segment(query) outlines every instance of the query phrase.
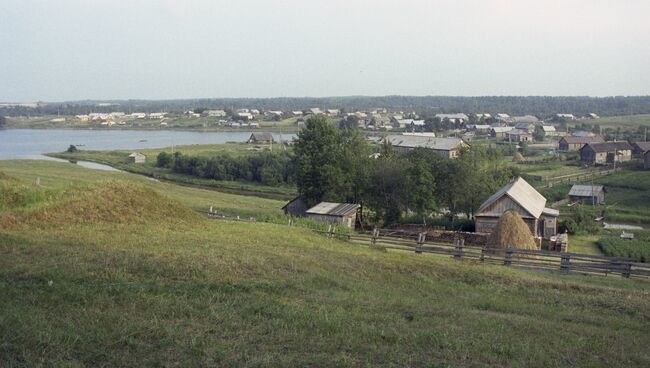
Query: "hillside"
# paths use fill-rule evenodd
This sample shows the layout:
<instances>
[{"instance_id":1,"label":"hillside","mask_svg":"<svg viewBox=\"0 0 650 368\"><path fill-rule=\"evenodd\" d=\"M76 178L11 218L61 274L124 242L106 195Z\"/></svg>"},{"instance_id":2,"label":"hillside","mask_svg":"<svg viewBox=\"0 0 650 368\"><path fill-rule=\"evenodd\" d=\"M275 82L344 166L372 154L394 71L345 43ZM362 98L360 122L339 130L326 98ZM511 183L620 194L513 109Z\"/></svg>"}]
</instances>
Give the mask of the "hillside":
<instances>
[{"instance_id":1,"label":"hillside","mask_svg":"<svg viewBox=\"0 0 650 368\"><path fill-rule=\"evenodd\" d=\"M158 184L133 175L67 168L67 178L60 177L64 164L0 162L0 181L5 188L32 192L29 202L6 202L0 216L28 219L15 226L0 226L0 348L0 366L442 366L649 366L650 288L646 281L561 275L455 261L449 258L394 252L384 253L317 235L309 230L272 224L210 220L189 211L184 203L191 195L179 195L171 185L152 190ZM29 184L37 165L43 187ZM243 211L254 211L257 200L238 204ZM211 192L214 201L233 199L231 195Z\"/></svg>"}]
</instances>

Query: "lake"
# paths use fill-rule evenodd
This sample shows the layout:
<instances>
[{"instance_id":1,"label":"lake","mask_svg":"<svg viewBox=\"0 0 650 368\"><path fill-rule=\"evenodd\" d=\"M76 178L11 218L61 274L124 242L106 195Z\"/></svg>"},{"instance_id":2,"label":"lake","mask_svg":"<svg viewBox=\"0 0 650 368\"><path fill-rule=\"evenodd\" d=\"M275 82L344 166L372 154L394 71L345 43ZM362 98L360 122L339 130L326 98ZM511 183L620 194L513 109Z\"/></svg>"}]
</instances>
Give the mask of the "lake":
<instances>
[{"instance_id":1,"label":"lake","mask_svg":"<svg viewBox=\"0 0 650 368\"><path fill-rule=\"evenodd\" d=\"M250 136L251 132L206 132L172 131L106 130L77 130L55 129L9 129L0 131L0 159L45 159L44 153L65 151L71 144L85 150L134 150L152 148L168 147L174 145L205 144L213 144L229 142L245 142ZM296 134L285 134L273 133L274 139L290 140L294 138Z\"/></svg>"}]
</instances>

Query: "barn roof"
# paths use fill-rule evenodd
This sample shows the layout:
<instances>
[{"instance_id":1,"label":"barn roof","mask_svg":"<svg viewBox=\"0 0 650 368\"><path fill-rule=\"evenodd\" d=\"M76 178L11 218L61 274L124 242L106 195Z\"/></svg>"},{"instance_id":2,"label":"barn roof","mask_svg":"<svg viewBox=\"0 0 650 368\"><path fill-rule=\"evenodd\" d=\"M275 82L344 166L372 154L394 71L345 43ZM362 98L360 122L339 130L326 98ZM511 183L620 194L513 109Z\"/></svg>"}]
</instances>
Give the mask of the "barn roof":
<instances>
[{"instance_id":1,"label":"barn roof","mask_svg":"<svg viewBox=\"0 0 650 368\"><path fill-rule=\"evenodd\" d=\"M260 141L272 141L273 137L271 133L267 132L253 132L250 137L249 140Z\"/></svg>"},{"instance_id":2,"label":"barn roof","mask_svg":"<svg viewBox=\"0 0 650 368\"><path fill-rule=\"evenodd\" d=\"M306 211L307 214L314 214L336 216L344 216L357 211L359 204L344 203L320 202L320 203Z\"/></svg>"},{"instance_id":3,"label":"barn roof","mask_svg":"<svg viewBox=\"0 0 650 368\"><path fill-rule=\"evenodd\" d=\"M479 208L475 213L479 214L492 204L505 195L509 196L513 200L517 203L534 217L539 219L539 217L545 209L546 199L521 177L517 177L487 199Z\"/></svg>"},{"instance_id":4,"label":"barn roof","mask_svg":"<svg viewBox=\"0 0 650 368\"><path fill-rule=\"evenodd\" d=\"M411 148L422 147L437 150L451 150L459 147L466 143L460 138L441 138L425 136L399 135L389 135L385 138L392 145L398 147L404 147Z\"/></svg>"},{"instance_id":5,"label":"barn roof","mask_svg":"<svg viewBox=\"0 0 650 368\"><path fill-rule=\"evenodd\" d=\"M639 150L640 152L644 153L648 151L650 151L650 142L638 142L634 144Z\"/></svg>"},{"instance_id":6,"label":"barn roof","mask_svg":"<svg viewBox=\"0 0 650 368\"><path fill-rule=\"evenodd\" d=\"M565 141L569 144L579 144L596 143L600 143L604 142L603 138L600 136L595 135L597 136L566 136L561 139Z\"/></svg>"},{"instance_id":7,"label":"barn roof","mask_svg":"<svg viewBox=\"0 0 650 368\"><path fill-rule=\"evenodd\" d=\"M573 185L569 192L568 196L589 197L600 194L603 190L603 185L579 185L575 184L577 185Z\"/></svg>"},{"instance_id":8,"label":"barn roof","mask_svg":"<svg viewBox=\"0 0 650 368\"><path fill-rule=\"evenodd\" d=\"M632 150L632 146L628 142L624 141L625 142L613 142L593 143L589 143L584 147L582 149L589 147L595 152L609 152L617 150Z\"/></svg>"}]
</instances>

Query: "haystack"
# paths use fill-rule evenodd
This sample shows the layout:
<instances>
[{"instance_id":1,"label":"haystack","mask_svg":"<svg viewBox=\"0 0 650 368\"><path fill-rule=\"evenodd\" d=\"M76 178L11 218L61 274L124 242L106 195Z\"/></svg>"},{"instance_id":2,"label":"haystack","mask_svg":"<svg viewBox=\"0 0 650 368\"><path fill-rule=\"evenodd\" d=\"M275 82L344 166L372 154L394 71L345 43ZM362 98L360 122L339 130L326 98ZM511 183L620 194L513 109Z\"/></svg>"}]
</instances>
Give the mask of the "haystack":
<instances>
[{"instance_id":1,"label":"haystack","mask_svg":"<svg viewBox=\"0 0 650 368\"><path fill-rule=\"evenodd\" d=\"M520 152L516 152L513 157L513 162L521 162L525 161L525 159L524 157Z\"/></svg>"},{"instance_id":2,"label":"haystack","mask_svg":"<svg viewBox=\"0 0 650 368\"><path fill-rule=\"evenodd\" d=\"M538 249L530 228L526 224L518 213L512 210L507 210L501 216L497 224L488 241L489 246L497 248L504 248L509 247L521 249Z\"/></svg>"}]
</instances>

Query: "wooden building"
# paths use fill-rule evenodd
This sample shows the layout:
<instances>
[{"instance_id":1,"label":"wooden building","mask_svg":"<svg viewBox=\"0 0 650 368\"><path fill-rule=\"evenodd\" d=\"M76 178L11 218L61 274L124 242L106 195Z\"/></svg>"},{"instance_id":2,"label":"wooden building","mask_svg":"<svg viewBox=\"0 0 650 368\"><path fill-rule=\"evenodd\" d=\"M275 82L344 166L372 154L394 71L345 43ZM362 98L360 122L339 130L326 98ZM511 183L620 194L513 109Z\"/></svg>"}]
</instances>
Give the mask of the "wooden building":
<instances>
[{"instance_id":1,"label":"wooden building","mask_svg":"<svg viewBox=\"0 0 650 368\"><path fill-rule=\"evenodd\" d=\"M441 138L426 136L400 135L389 135L384 139L391 144L397 153L407 153L418 147L430 149L437 153L439 155L446 158L455 158L460 156L460 152L464 149L467 149L471 146L462 139L458 138Z\"/></svg>"},{"instance_id":2,"label":"wooden building","mask_svg":"<svg viewBox=\"0 0 650 368\"><path fill-rule=\"evenodd\" d=\"M599 136L565 136L560 139L558 145L558 150L566 152L575 151L579 151L585 144L592 143L600 143L604 142L603 138Z\"/></svg>"},{"instance_id":3,"label":"wooden building","mask_svg":"<svg viewBox=\"0 0 650 368\"><path fill-rule=\"evenodd\" d=\"M559 211L545 207L546 199L521 177L517 177L486 200L479 208L474 215L475 219L476 232L490 233L494 230L501 215L508 210L513 210L517 212L528 226L534 236L538 237L549 238L557 234L557 219L559 215Z\"/></svg>"},{"instance_id":4,"label":"wooden building","mask_svg":"<svg viewBox=\"0 0 650 368\"><path fill-rule=\"evenodd\" d=\"M588 204L599 205L605 203L605 188L601 185L584 185L574 184L568 194L570 201L575 202L579 202L584 204Z\"/></svg>"},{"instance_id":5,"label":"wooden building","mask_svg":"<svg viewBox=\"0 0 650 368\"><path fill-rule=\"evenodd\" d=\"M633 144L633 154L642 157L646 153L644 152L650 151L650 142L637 142Z\"/></svg>"},{"instance_id":6,"label":"wooden building","mask_svg":"<svg viewBox=\"0 0 650 368\"><path fill-rule=\"evenodd\" d=\"M306 215L307 207L301 196L297 196L291 200L286 204L282 208L284 214L296 217L305 217Z\"/></svg>"},{"instance_id":7,"label":"wooden building","mask_svg":"<svg viewBox=\"0 0 650 368\"><path fill-rule=\"evenodd\" d=\"M306 216L317 221L329 222L339 224L346 227L354 228L356 223L357 213L360 206L358 204L342 203L322 202L306 211Z\"/></svg>"},{"instance_id":8,"label":"wooden building","mask_svg":"<svg viewBox=\"0 0 650 368\"><path fill-rule=\"evenodd\" d=\"M528 142L533 140L532 134L530 133L526 130L517 129L513 129L505 133L505 137L507 141L512 142Z\"/></svg>"},{"instance_id":9,"label":"wooden building","mask_svg":"<svg viewBox=\"0 0 650 368\"><path fill-rule=\"evenodd\" d=\"M593 165L610 164L617 162L623 162L630 161L632 157L632 146L627 142L605 142L603 143L591 143L587 144L580 149L580 154L581 160L585 163Z\"/></svg>"},{"instance_id":10,"label":"wooden building","mask_svg":"<svg viewBox=\"0 0 650 368\"><path fill-rule=\"evenodd\" d=\"M274 141L273 138L272 134L267 132L254 132L253 134L252 132L247 142L248 143L270 143Z\"/></svg>"},{"instance_id":11,"label":"wooden building","mask_svg":"<svg viewBox=\"0 0 650 368\"><path fill-rule=\"evenodd\" d=\"M644 155L644 169L650 169L650 151L646 151Z\"/></svg>"},{"instance_id":12,"label":"wooden building","mask_svg":"<svg viewBox=\"0 0 650 368\"><path fill-rule=\"evenodd\" d=\"M145 163L146 159L146 157L145 155L138 152L132 152L127 158L127 163L134 163L138 164L141 163Z\"/></svg>"}]
</instances>

